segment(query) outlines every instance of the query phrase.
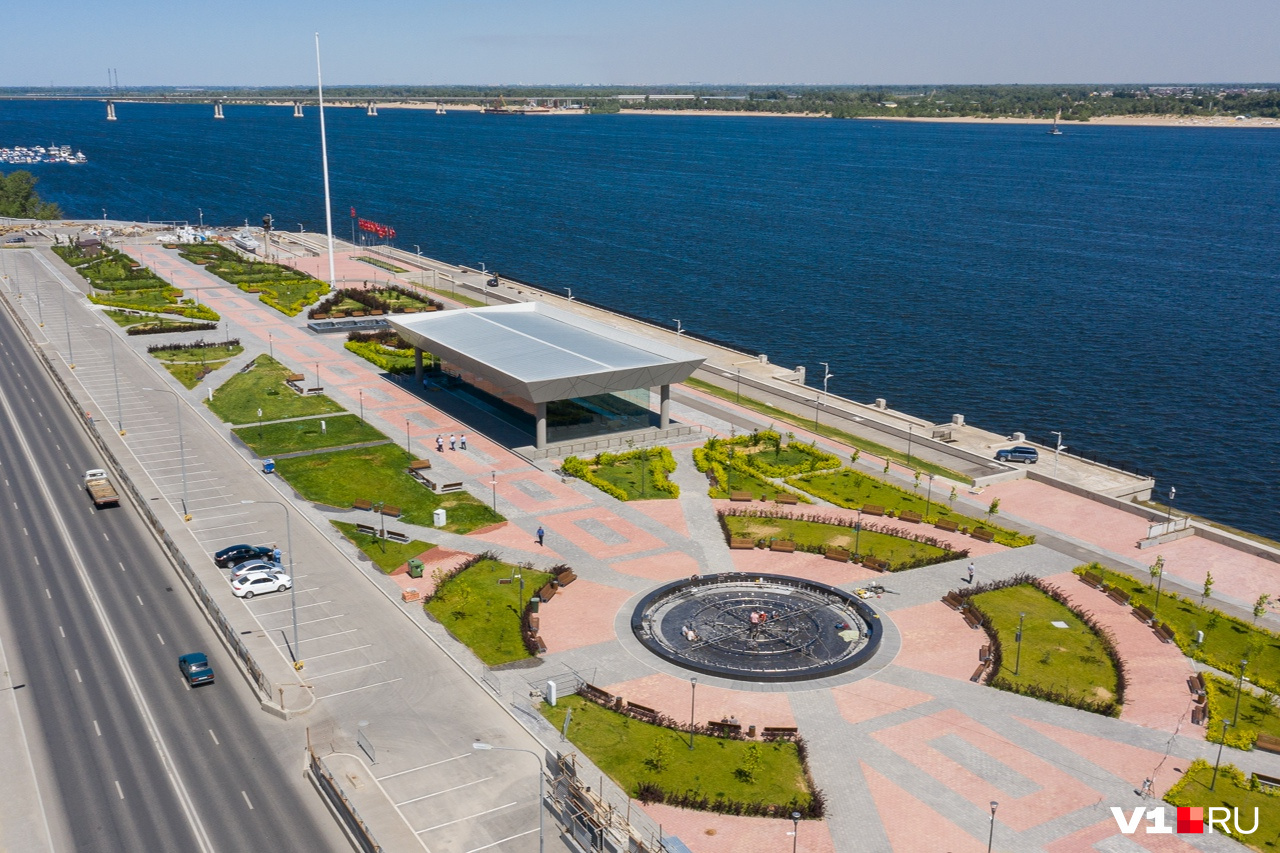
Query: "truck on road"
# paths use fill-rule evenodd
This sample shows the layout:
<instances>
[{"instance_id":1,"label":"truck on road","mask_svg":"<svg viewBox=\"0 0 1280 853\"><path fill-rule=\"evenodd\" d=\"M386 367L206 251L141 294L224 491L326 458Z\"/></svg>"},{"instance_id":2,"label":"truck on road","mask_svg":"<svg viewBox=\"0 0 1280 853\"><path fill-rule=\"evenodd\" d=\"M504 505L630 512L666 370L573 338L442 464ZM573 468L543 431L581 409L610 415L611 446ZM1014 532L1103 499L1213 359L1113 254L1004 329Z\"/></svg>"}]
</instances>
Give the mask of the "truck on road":
<instances>
[{"instance_id":1,"label":"truck on road","mask_svg":"<svg viewBox=\"0 0 1280 853\"><path fill-rule=\"evenodd\" d=\"M111 506L119 504L120 497L104 470L100 469L91 469L84 474L84 485L97 507Z\"/></svg>"}]
</instances>

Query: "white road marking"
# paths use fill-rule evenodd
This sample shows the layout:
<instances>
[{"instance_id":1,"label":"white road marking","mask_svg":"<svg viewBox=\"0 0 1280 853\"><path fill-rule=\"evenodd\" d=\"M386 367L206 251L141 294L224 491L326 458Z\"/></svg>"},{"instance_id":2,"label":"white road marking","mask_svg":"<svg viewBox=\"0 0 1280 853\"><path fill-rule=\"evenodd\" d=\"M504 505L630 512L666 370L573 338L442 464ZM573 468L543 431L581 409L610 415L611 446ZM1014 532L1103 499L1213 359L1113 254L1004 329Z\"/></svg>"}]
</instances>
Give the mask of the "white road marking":
<instances>
[{"instance_id":1,"label":"white road marking","mask_svg":"<svg viewBox=\"0 0 1280 853\"><path fill-rule=\"evenodd\" d=\"M413 803L446 793L458 790L490 780L495 777L491 776L476 780L464 784L400 802L394 804L398 807Z\"/></svg>"},{"instance_id":2,"label":"white road marking","mask_svg":"<svg viewBox=\"0 0 1280 853\"><path fill-rule=\"evenodd\" d=\"M216 745L221 745L217 738L213 730L209 728L209 733L215 744Z\"/></svg>"},{"instance_id":3,"label":"white road marking","mask_svg":"<svg viewBox=\"0 0 1280 853\"><path fill-rule=\"evenodd\" d=\"M252 803L249 799L246 792L242 790L242 796L251 811L255 808Z\"/></svg>"},{"instance_id":4,"label":"white road marking","mask_svg":"<svg viewBox=\"0 0 1280 853\"><path fill-rule=\"evenodd\" d=\"M120 561L118 564L122 572L126 570L124 564Z\"/></svg>"},{"instance_id":5,"label":"white road marking","mask_svg":"<svg viewBox=\"0 0 1280 853\"><path fill-rule=\"evenodd\" d=\"M109 542L110 540L109 535L104 532L103 535L105 540Z\"/></svg>"},{"instance_id":6,"label":"white road marking","mask_svg":"<svg viewBox=\"0 0 1280 853\"><path fill-rule=\"evenodd\" d=\"M469 752L428 764L380 777L375 777L377 781L381 781L421 770L426 769L456 760L472 757L474 753Z\"/></svg>"},{"instance_id":7,"label":"white road marking","mask_svg":"<svg viewBox=\"0 0 1280 853\"><path fill-rule=\"evenodd\" d=\"M98 721L94 720L93 723L97 736L101 737L101 730Z\"/></svg>"},{"instance_id":8,"label":"white road marking","mask_svg":"<svg viewBox=\"0 0 1280 853\"><path fill-rule=\"evenodd\" d=\"M345 634L354 633L357 629L350 629L352 630L343 631L328 635L321 636L319 637L309 638L309 642L313 642L331 637ZM289 644L287 643L278 643L276 648L284 648Z\"/></svg>"},{"instance_id":9,"label":"white road marking","mask_svg":"<svg viewBox=\"0 0 1280 853\"><path fill-rule=\"evenodd\" d=\"M78 669L74 670L78 682L83 684L83 680L80 673Z\"/></svg>"},{"instance_id":10,"label":"white road marking","mask_svg":"<svg viewBox=\"0 0 1280 853\"><path fill-rule=\"evenodd\" d=\"M380 682L349 690L336 692L331 694L326 694L316 698L325 699L347 694L361 690L393 683L400 681L403 678L396 678L386 681Z\"/></svg>"},{"instance_id":11,"label":"white road marking","mask_svg":"<svg viewBox=\"0 0 1280 853\"><path fill-rule=\"evenodd\" d=\"M137 599L139 604L145 606L141 598L140 599L140 595L135 595L136 599Z\"/></svg>"},{"instance_id":12,"label":"white road marking","mask_svg":"<svg viewBox=\"0 0 1280 853\"><path fill-rule=\"evenodd\" d=\"M528 835L538 831L537 829L531 829L517 834L468 851L466 853L476 853L497 846L506 842L512 840Z\"/></svg>"},{"instance_id":13,"label":"white road marking","mask_svg":"<svg viewBox=\"0 0 1280 853\"><path fill-rule=\"evenodd\" d=\"M59 629L60 633L63 638L66 638L65 630L64 629L60 624Z\"/></svg>"},{"instance_id":14,"label":"white road marking","mask_svg":"<svg viewBox=\"0 0 1280 853\"><path fill-rule=\"evenodd\" d=\"M317 655L307 655L306 660L311 661L331 656L349 653L354 651L372 647L372 644L365 644L363 645L349 648L334 652Z\"/></svg>"},{"instance_id":15,"label":"white road marking","mask_svg":"<svg viewBox=\"0 0 1280 853\"><path fill-rule=\"evenodd\" d=\"M313 681L323 678L347 673L366 668L377 666L387 662L383 660L334 672L326 673L319 675L314 675L310 678Z\"/></svg>"},{"instance_id":16,"label":"white road marking","mask_svg":"<svg viewBox=\"0 0 1280 853\"><path fill-rule=\"evenodd\" d=\"M38 556L33 555L33 557L32 558L36 565L39 565L39 561Z\"/></svg>"},{"instance_id":17,"label":"white road marking","mask_svg":"<svg viewBox=\"0 0 1280 853\"><path fill-rule=\"evenodd\" d=\"M166 644L161 635L161 634L157 633L157 637L162 645L166 645Z\"/></svg>"},{"instance_id":18,"label":"white road marking","mask_svg":"<svg viewBox=\"0 0 1280 853\"><path fill-rule=\"evenodd\" d=\"M47 588L45 589L47 597L51 600L51 598L52 598L50 590Z\"/></svg>"},{"instance_id":19,"label":"white road marking","mask_svg":"<svg viewBox=\"0 0 1280 853\"><path fill-rule=\"evenodd\" d=\"M123 791L120 784L118 780L116 780L115 783L119 797L123 801L124 797Z\"/></svg>"},{"instance_id":20,"label":"white road marking","mask_svg":"<svg viewBox=\"0 0 1280 853\"><path fill-rule=\"evenodd\" d=\"M478 817L516 805L516 801L497 807L466 817L457 819L416 831L416 834L420 834L448 826Z\"/></svg>"}]
</instances>

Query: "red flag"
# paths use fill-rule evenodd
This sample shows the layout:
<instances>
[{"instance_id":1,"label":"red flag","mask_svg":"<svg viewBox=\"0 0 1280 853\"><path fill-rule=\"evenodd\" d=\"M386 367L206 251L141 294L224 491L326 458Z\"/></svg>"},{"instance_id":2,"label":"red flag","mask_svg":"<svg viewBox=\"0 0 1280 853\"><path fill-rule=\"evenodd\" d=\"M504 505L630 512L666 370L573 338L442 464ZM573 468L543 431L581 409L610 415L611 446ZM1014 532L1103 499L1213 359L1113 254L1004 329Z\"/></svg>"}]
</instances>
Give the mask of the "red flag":
<instances>
[{"instance_id":1,"label":"red flag","mask_svg":"<svg viewBox=\"0 0 1280 853\"><path fill-rule=\"evenodd\" d=\"M353 218L357 217L356 216L356 211L354 207L350 207L350 216Z\"/></svg>"}]
</instances>

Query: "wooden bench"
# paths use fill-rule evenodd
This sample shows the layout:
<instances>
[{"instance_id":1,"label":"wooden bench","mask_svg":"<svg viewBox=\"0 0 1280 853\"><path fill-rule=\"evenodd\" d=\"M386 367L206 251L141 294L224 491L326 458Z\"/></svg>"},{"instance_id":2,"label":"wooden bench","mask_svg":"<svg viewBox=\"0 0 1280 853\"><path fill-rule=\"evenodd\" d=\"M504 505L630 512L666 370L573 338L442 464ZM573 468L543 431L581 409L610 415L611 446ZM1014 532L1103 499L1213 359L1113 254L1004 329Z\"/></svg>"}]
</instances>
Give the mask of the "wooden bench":
<instances>
[{"instance_id":1,"label":"wooden bench","mask_svg":"<svg viewBox=\"0 0 1280 853\"><path fill-rule=\"evenodd\" d=\"M1145 624L1150 625L1154 618L1153 612L1144 605L1133 605L1132 614L1138 619Z\"/></svg>"},{"instance_id":2,"label":"wooden bench","mask_svg":"<svg viewBox=\"0 0 1280 853\"><path fill-rule=\"evenodd\" d=\"M362 499L353 501L352 505L353 509L367 511L371 510L373 505L371 501Z\"/></svg>"},{"instance_id":3,"label":"wooden bench","mask_svg":"<svg viewBox=\"0 0 1280 853\"><path fill-rule=\"evenodd\" d=\"M1207 705L1198 705L1193 707L1191 717L1191 723L1194 725L1205 725L1207 717Z\"/></svg>"},{"instance_id":4,"label":"wooden bench","mask_svg":"<svg viewBox=\"0 0 1280 853\"><path fill-rule=\"evenodd\" d=\"M730 493L729 500L732 502L751 502L753 499L751 493L747 492L736 491Z\"/></svg>"},{"instance_id":5,"label":"wooden bench","mask_svg":"<svg viewBox=\"0 0 1280 853\"><path fill-rule=\"evenodd\" d=\"M865 567L881 573L888 571L890 565L887 561L872 557L862 557L861 564Z\"/></svg>"},{"instance_id":6,"label":"wooden bench","mask_svg":"<svg viewBox=\"0 0 1280 853\"><path fill-rule=\"evenodd\" d=\"M410 462L408 466L408 469L411 473L423 470L429 469L432 467L430 459L418 459Z\"/></svg>"},{"instance_id":7,"label":"wooden bench","mask_svg":"<svg viewBox=\"0 0 1280 853\"><path fill-rule=\"evenodd\" d=\"M935 528L948 532L957 532L959 528L959 525L953 521L945 519L939 519L934 524Z\"/></svg>"},{"instance_id":8,"label":"wooden bench","mask_svg":"<svg viewBox=\"0 0 1280 853\"><path fill-rule=\"evenodd\" d=\"M294 373L286 376L285 381L288 383L295 383L304 382L306 378L304 374L298 373Z\"/></svg>"},{"instance_id":9,"label":"wooden bench","mask_svg":"<svg viewBox=\"0 0 1280 853\"><path fill-rule=\"evenodd\" d=\"M885 516L885 510L883 506L875 505L863 505L861 512L866 515L877 516Z\"/></svg>"},{"instance_id":10,"label":"wooden bench","mask_svg":"<svg viewBox=\"0 0 1280 853\"><path fill-rule=\"evenodd\" d=\"M570 584L577 579L577 575L571 569L566 571L562 572L556 576L556 582L559 586L564 587Z\"/></svg>"},{"instance_id":11,"label":"wooden bench","mask_svg":"<svg viewBox=\"0 0 1280 853\"><path fill-rule=\"evenodd\" d=\"M595 701L607 706L611 707L618 701L618 697L584 681L581 685L578 692L583 694Z\"/></svg>"},{"instance_id":12,"label":"wooden bench","mask_svg":"<svg viewBox=\"0 0 1280 853\"><path fill-rule=\"evenodd\" d=\"M769 550L777 552L784 552L789 553L796 551L796 544L794 541L782 540L775 540L770 543Z\"/></svg>"},{"instance_id":13,"label":"wooden bench","mask_svg":"<svg viewBox=\"0 0 1280 853\"><path fill-rule=\"evenodd\" d=\"M970 677L970 681L977 683L981 681L981 679L987 668L987 664L984 662L978 666Z\"/></svg>"},{"instance_id":14,"label":"wooden bench","mask_svg":"<svg viewBox=\"0 0 1280 853\"><path fill-rule=\"evenodd\" d=\"M964 619L971 629L978 629L982 623L982 617L975 611L971 608L965 608L962 612Z\"/></svg>"},{"instance_id":15,"label":"wooden bench","mask_svg":"<svg viewBox=\"0 0 1280 853\"><path fill-rule=\"evenodd\" d=\"M548 650L544 639L540 636L536 636L531 638L533 644L536 649L536 654L545 654Z\"/></svg>"},{"instance_id":16,"label":"wooden bench","mask_svg":"<svg viewBox=\"0 0 1280 853\"><path fill-rule=\"evenodd\" d=\"M308 395L321 394L324 390L324 386L319 386L305 389L305 394Z\"/></svg>"},{"instance_id":17,"label":"wooden bench","mask_svg":"<svg viewBox=\"0 0 1280 853\"><path fill-rule=\"evenodd\" d=\"M386 532L386 538L401 543L407 543L410 541L410 537L402 531L391 530L389 528Z\"/></svg>"},{"instance_id":18,"label":"wooden bench","mask_svg":"<svg viewBox=\"0 0 1280 853\"><path fill-rule=\"evenodd\" d=\"M984 528L976 528L969 534L974 538L980 541L988 543L993 542L995 535L992 531Z\"/></svg>"},{"instance_id":19,"label":"wooden bench","mask_svg":"<svg viewBox=\"0 0 1280 853\"><path fill-rule=\"evenodd\" d=\"M626 705L626 710L635 716L647 722L657 723L658 715L657 711L646 706L628 702Z\"/></svg>"},{"instance_id":20,"label":"wooden bench","mask_svg":"<svg viewBox=\"0 0 1280 853\"><path fill-rule=\"evenodd\" d=\"M1259 732L1255 745L1255 749L1273 753L1280 754L1280 738L1263 732Z\"/></svg>"},{"instance_id":21,"label":"wooden bench","mask_svg":"<svg viewBox=\"0 0 1280 853\"><path fill-rule=\"evenodd\" d=\"M749 550L755 548L755 541L748 538L731 538L729 544L730 550Z\"/></svg>"},{"instance_id":22,"label":"wooden bench","mask_svg":"<svg viewBox=\"0 0 1280 853\"><path fill-rule=\"evenodd\" d=\"M829 547L825 550L824 555L825 559L848 563L852 555L848 550L839 548Z\"/></svg>"},{"instance_id":23,"label":"wooden bench","mask_svg":"<svg viewBox=\"0 0 1280 853\"><path fill-rule=\"evenodd\" d=\"M798 727L764 727L762 730L762 736L767 739L774 738L788 738L798 735Z\"/></svg>"},{"instance_id":24,"label":"wooden bench","mask_svg":"<svg viewBox=\"0 0 1280 853\"><path fill-rule=\"evenodd\" d=\"M1204 676L1202 672L1198 672L1188 677L1187 682L1189 689L1194 696L1201 697L1205 697L1207 687Z\"/></svg>"},{"instance_id":25,"label":"wooden bench","mask_svg":"<svg viewBox=\"0 0 1280 853\"><path fill-rule=\"evenodd\" d=\"M539 599L544 603L549 601L553 598L557 591L557 587L553 583L548 583L541 588L538 594Z\"/></svg>"},{"instance_id":26,"label":"wooden bench","mask_svg":"<svg viewBox=\"0 0 1280 853\"><path fill-rule=\"evenodd\" d=\"M1107 596L1119 604L1124 605L1128 604L1130 597L1129 593L1119 588L1112 586L1107 591Z\"/></svg>"},{"instance_id":27,"label":"wooden bench","mask_svg":"<svg viewBox=\"0 0 1280 853\"><path fill-rule=\"evenodd\" d=\"M991 648L990 644L985 644L980 648L979 655L979 660L984 663L989 662L991 655Z\"/></svg>"},{"instance_id":28,"label":"wooden bench","mask_svg":"<svg viewBox=\"0 0 1280 853\"><path fill-rule=\"evenodd\" d=\"M1174 642L1174 632L1167 624L1162 622L1152 627L1155 633L1163 642L1168 643Z\"/></svg>"},{"instance_id":29,"label":"wooden bench","mask_svg":"<svg viewBox=\"0 0 1280 853\"><path fill-rule=\"evenodd\" d=\"M528 618L529 633L532 635L536 635L539 631L540 627L540 613L530 613L527 618ZM504 580L511 580L509 579L501 579Z\"/></svg>"},{"instance_id":30,"label":"wooden bench","mask_svg":"<svg viewBox=\"0 0 1280 853\"><path fill-rule=\"evenodd\" d=\"M1081 581L1087 585L1100 590L1104 584L1103 580L1100 576L1087 572L1080 576Z\"/></svg>"},{"instance_id":31,"label":"wooden bench","mask_svg":"<svg viewBox=\"0 0 1280 853\"><path fill-rule=\"evenodd\" d=\"M902 520L911 523L921 523L923 519L920 513L912 511L905 510L900 512L898 517Z\"/></svg>"},{"instance_id":32,"label":"wooden bench","mask_svg":"<svg viewBox=\"0 0 1280 853\"><path fill-rule=\"evenodd\" d=\"M401 517L402 511L400 507L389 505L383 505L381 508L381 514L388 517L397 518Z\"/></svg>"},{"instance_id":33,"label":"wooden bench","mask_svg":"<svg viewBox=\"0 0 1280 853\"><path fill-rule=\"evenodd\" d=\"M378 528L366 524L356 523L356 531L361 534L372 536L378 536Z\"/></svg>"},{"instance_id":34,"label":"wooden bench","mask_svg":"<svg viewBox=\"0 0 1280 853\"><path fill-rule=\"evenodd\" d=\"M964 609L967 605L966 601L956 591L952 590L947 593L942 602L954 610L958 611Z\"/></svg>"},{"instance_id":35,"label":"wooden bench","mask_svg":"<svg viewBox=\"0 0 1280 853\"><path fill-rule=\"evenodd\" d=\"M798 505L800 499L795 494L780 492L774 496L774 503L782 505Z\"/></svg>"},{"instance_id":36,"label":"wooden bench","mask_svg":"<svg viewBox=\"0 0 1280 853\"><path fill-rule=\"evenodd\" d=\"M1280 778L1255 772L1251 774L1251 780L1254 785L1259 788L1280 788Z\"/></svg>"},{"instance_id":37,"label":"wooden bench","mask_svg":"<svg viewBox=\"0 0 1280 853\"><path fill-rule=\"evenodd\" d=\"M719 736L725 736L740 735L742 730L741 724L723 722L714 720L707 723L707 728Z\"/></svg>"}]
</instances>

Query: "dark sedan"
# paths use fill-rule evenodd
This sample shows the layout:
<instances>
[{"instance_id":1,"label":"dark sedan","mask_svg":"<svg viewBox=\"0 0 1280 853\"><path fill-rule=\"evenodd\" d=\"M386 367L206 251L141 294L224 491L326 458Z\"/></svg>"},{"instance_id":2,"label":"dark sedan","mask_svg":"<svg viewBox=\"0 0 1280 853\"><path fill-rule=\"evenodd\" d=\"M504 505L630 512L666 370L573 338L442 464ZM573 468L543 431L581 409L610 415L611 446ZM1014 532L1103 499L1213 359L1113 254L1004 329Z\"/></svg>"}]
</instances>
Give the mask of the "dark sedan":
<instances>
[{"instance_id":1,"label":"dark sedan","mask_svg":"<svg viewBox=\"0 0 1280 853\"><path fill-rule=\"evenodd\" d=\"M193 687L215 681L214 671L205 654L200 652L194 652L182 655L179 659L179 668L189 684Z\"/></svg>"},{"instance_id":2,"label":"dark sedan","mask_svg":"<svg viewBox=\"0 0 1280 853\"><path fill-rule=\"evenodd\" d=\"M246 544L238 544L221 549L213 555L214 563L221 568L228 568L252 559L269 559L273 553L273 548L266 546L254 546Z\"/></svg>"}]
</instances>

